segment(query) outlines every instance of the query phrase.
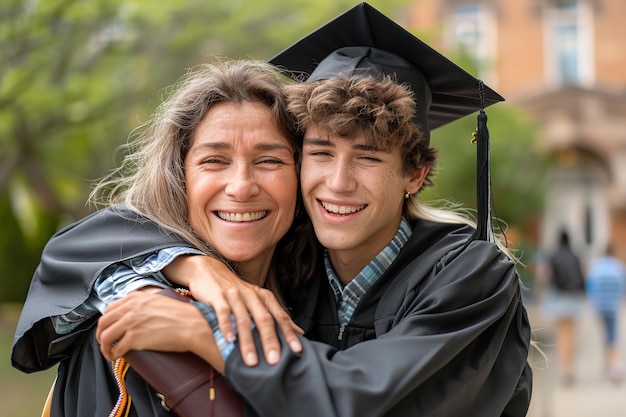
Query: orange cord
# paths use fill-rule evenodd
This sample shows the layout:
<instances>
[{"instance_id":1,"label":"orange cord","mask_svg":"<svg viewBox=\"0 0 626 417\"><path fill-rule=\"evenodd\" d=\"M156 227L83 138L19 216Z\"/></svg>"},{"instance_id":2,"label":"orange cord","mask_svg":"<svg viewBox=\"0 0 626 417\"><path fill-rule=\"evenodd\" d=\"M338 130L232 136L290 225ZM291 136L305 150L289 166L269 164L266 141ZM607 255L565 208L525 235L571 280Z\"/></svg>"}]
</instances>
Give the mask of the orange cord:
<instances>
[{"instance_id":1,"label":"orange cord","mask_svg":"<svg viewBox=\"0 0 626 417\"><path fill-rule=\"evenodd\" d=\"M119 358L112 363L112 368L116 382L120 393L117 401L113 409L109 415L109 417L127 417L129 414L131 406L131 399L127 392L124 379L126 373L130 367L124 358Z\"/></svg>"}]
</instances>

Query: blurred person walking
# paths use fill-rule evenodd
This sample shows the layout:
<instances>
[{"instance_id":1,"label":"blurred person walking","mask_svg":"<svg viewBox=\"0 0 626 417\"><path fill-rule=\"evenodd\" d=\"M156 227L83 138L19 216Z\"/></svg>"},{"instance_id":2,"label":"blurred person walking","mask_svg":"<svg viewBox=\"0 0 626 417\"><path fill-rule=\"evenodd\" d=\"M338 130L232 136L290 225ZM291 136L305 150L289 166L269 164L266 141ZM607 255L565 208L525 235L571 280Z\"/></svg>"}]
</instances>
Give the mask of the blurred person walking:
<instances>
[{"instance_id":1,"label":"blurred person walking","mask_svg":"<svg viewBox=\"0 0 626 417\"><path fill-rule=\"evenodd\" d=\"M586 278L586 290L588 298L593 309L601 320L604 329L605 361L607 376L613 382L618 383L622 381L624 376L619 350L618 337L618 323L619 313L626 291L626 268L622 262L614 256L613 249L609 246L605 255L596 260L589 268Z\"/></svg>"},{"instance_id":2,"label":"blurred person walking","mask_svg":"<svg viewBox=\"0 0 626 417\"><path fill-rule=\"evenodd\" d=\"M575 381L574 366L576 338L576 323L582 309L585 293L585 286L583 270L578 257L571 248L569 235L565 231L561 231L559 239L559 245L548 260L548 270L549 276L548 286L544 300L544 307L546 314L555 320L556 330L556 347L563 385L572 385Z\"/></svg>"}]
</instances>

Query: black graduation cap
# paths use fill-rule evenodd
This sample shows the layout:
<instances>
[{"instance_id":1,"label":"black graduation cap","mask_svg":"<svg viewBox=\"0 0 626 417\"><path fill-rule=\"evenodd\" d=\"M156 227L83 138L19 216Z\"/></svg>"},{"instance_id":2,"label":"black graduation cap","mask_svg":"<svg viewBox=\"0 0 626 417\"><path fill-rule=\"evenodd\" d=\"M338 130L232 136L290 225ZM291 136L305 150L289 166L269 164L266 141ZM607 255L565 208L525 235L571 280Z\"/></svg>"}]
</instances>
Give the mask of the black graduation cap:
<instances>
[{"instance_id":1,"label":"black graduation cap","mask_svg":"<svg viewBox=\"0 0 626 417\"><path fill-rule=\"evenodd\" d=\"M504 99L488 87L484 85L484 104L481 99L478 80L367 3L362 2L332 20L270 59L270 63L283 68L297 78L301 78L302 73L311 74L310 81L331 77L340 73L347 75L364 71L381 74L395 74L397 82L410 84L414 92L418 110L417 120L428 138L429 131Z\"/></svg>"},{"instance_id":2,"label":"black graduation cap","mask_svg":"<svg viewBox=\"0 0 626 417\"><path fill-rule=\"evenodd\" d=\"M490 204L489 141L484 108L503 99L500 95L368 4L363 1L332 20L270 59L270 63L282 68L299 80L310 73L307 81L311 81L330 78L339 74L349 75L365 72L374 76L384 74L394 75L397 82L410 85L417 105L415 120L422 130L425 138L429 140L431 130L479 110L477 133L478 209L478 226L474 239L492 240Z\"/></svg>"}]
</instances>

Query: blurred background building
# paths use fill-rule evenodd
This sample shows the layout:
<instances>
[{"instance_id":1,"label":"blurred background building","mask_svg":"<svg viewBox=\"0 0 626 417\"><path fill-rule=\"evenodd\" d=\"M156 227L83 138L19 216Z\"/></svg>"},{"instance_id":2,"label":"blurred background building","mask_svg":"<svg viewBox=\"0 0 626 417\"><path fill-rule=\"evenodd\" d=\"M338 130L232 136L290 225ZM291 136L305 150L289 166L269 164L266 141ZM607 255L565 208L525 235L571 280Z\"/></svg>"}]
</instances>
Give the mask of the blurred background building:
<instances>
[{"instance_id":1,"label":"blurred background building","mask_svg":"<svg viewBox=\"0 0 626 417\"><path fill-rule=\"evenodd\" d=\"M560 230L567 230L574 246L585 263L602 253L608 244L612 243L618 256L626 260L626 70L626 24L626 0L416 0L409 9L405 24L436 36L429 42L442 52L461 47L476 63L478 76L504 96L508 103L519 106L532 116L539 129L539 145L552 161L546 181L547 193L543 210L524 232L539 248L549 251L555 244Z\"/></svg>"}]
</instances>

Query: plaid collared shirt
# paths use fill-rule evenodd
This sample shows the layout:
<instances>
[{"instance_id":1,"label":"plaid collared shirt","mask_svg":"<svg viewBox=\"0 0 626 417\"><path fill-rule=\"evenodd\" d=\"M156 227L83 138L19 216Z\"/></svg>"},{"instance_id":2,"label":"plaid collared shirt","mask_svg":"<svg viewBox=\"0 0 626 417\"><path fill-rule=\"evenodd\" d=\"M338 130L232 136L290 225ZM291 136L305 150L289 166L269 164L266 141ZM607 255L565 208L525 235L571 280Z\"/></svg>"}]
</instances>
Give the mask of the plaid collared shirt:
<instances>
[{"instance_id":1,"label":"plaid collared shirt","mask_svg":"<svg viewBox=\"0 0 626 417\"><path fill-rule=\"evenodd\" d=\"M337 302L339 323L342 327L348 324L360 300L390 266L397 257L403 247L409 239L412 233L412 230L407 220L403 217L397 232L395 236L385 248L361 270L359 274L344 287L342 285L332 267L327 251L325 253L325 264L327 276Z\"/></svg>"}]
</instances>

